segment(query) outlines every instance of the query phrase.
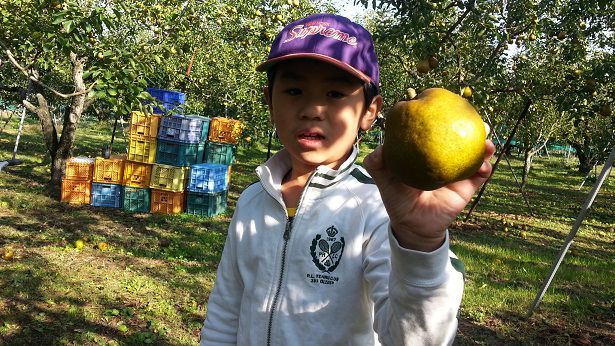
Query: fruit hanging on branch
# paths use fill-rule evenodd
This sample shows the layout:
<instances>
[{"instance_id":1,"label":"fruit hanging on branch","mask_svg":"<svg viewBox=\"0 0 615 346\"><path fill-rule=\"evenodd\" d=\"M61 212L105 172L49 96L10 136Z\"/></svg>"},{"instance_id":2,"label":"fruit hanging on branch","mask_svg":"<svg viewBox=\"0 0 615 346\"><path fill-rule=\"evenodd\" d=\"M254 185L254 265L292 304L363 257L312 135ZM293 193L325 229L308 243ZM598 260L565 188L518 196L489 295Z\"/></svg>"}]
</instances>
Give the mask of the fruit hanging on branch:
<instances>
[{"instance_id":1,"label":"fruit hanging on branch","mask_svg":"<svg viewBox=\"0 0 615 346\"><path fill-rule=\"evenodd\" d=\"M465 98L469 98L473 95L473 91L472 87L468 86L465 86L462 90L461 95Z\"/></svg>"},{"instance_id":2,"label":"fruit hanging on branch","mask_svg":"<svg viewBox=\"0 0 615 346\"><path fill-rule=\"evenodd\" d=\"M417 66L417 70L420 74L424 74L428 73L431 69L430 65L428 60L422 60L418 62Z\"/></svg>"},{"instance_id":3,"label":"fruit hanging on branch","mask_svg":"<svg viewBox=\"0 0 615 346\"><path fill-rule=\"evenodd\" d=\"M601 106L600 111L600 115L607 117L611 115L611 108L609 104L605 104Z\"/></svg>"},{"instance_id":4,"label":"fruit hanging on branch","mask_svg":"<svg viewBox=\"0 0 615 346\"><path fill-rule=\"evenodd\" d=\"M423 190L433 190L457 181L465 179L475 174L482 165L485 151L486 130L483 121L473 106L465 99L459 95L442 88L429 88L412 99L399 101L388 113L386 118L383 151L385 165L405 184Z\"/></svg>"}]
</instances>

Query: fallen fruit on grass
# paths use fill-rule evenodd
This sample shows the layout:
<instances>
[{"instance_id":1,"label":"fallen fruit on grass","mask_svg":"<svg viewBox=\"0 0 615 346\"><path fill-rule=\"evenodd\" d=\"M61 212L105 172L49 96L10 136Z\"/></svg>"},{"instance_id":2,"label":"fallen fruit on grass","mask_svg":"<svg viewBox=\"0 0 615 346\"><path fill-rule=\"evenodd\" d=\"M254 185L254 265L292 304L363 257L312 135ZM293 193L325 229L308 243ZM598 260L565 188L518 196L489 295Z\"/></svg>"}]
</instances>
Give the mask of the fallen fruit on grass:
<instances>
[{"instance_id":1,"label":"fallen fruit on grass","mask_svg":"<svg viewBox=\"0 0 615 346\"><path fill-rule=\"evenodd\" d=\"M101 251L106 251L108 248L108 244L105 242L99 242L97 245L97 249Z\"/></svg>"},{"instance_id":2,"label":"fallen fruit on grass","mask_svg":"<svg viewBox=\"0 0 615 346\"><path fill-rule=\"evenodd\" d=\"M3 259L7 261L9 261L13 259L15 254L13 253L15 252L11 249L5 249L3 253L2 258Z\"/></svg>"},{"instance_id":3,"label":"fallen fruit on grass","mask_svg":"<svg viewBox=\"0 0 615 346\"><path fill-rule=\"evenodd\" d=\"M83 240L79 239L74 242L74 247L78 250L82 250L84 248L85 244L85 242Z\"/></svg>"},{"instance_id":4,"label":"fallen fruit on grass","mask_svg":"<svg viewBox=\"0 0 615 346\"><path fill-rule=\"evenodd\" d=\"M525 231L521 231L519 234L521 238L526 239L527 237L527 232Z\"/></svg>"},{"instance_id":5,"label":"fallen fruit on grass","mask_svg":"<svg viewBox=\"0 0 615 346\"><path fill-rule=\"evenodd\" d=\"M433 190L454 182L465 179L475 174L482 164L484 158L486 133L483 121L472 105L461 96L445 89L430 87L412 99L399 101L389 112L386 118L383 154L386 166L405 184L423 190Z\"/></svg>"}]
</instances>

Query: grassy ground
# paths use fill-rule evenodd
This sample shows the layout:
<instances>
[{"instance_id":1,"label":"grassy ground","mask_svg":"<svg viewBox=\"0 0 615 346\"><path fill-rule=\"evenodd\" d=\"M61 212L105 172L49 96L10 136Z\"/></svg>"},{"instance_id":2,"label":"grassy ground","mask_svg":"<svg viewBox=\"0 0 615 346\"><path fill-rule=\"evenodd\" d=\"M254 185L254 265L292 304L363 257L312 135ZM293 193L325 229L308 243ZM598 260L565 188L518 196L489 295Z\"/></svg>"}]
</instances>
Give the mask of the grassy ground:
<instances>
[{"instance_id":1,"label":"grassy ground","mask_svg":"<svg viewBox=\"0 0 615 346\"><path fill-rule=\"evenodd\" d=\"M172 216L130 213L115 209L65 205L50 198L46 187L49 171L38 123L31 119L26 122L18 156L25 163L0 171L0 252L10 248L16 256L8 261L0 259L0 345L132 345L155 344L184 345L195 344L206 310L206 301L215 277L216 265L224 243L226 230L235 202L242 189L255 180L253 168L265 159L267 149L257 144L239 148L237 163L233 166L228 213L212 218L201 218L185 214ZM574 171L574 162L556 158L538 158L531 174L527 193L531 209L526 206L510 170L504 160L474 215L467 223L461 219L451 227L453 249L465 263L467 276L457 344L615 344L615 243L614 178L608 179L536 313L528 320L525 315L573 223L592 184L578 190L583 177ZM112 124L84 124L78 135L75 155L96 156L110 139ZM10 159L18 123L14 118L0 137L0 160ZM116 154L124 150L126 141L120 132L114 146ZM72 246L76 239L86 239L86 247L80 251ZM101 240L111 245L107 251L99 251L93 246ZM513 158L511 162L515 171L520 172L521 162Z\"/></svg>"}]
</instances>

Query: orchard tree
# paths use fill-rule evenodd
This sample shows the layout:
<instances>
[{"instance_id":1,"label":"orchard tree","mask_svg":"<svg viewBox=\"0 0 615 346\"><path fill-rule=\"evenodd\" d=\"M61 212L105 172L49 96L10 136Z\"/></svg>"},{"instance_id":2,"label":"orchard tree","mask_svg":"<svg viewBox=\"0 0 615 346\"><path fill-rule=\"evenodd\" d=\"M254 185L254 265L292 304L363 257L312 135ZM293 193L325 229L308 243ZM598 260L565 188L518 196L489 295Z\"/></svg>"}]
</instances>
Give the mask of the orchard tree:
<instances>
[{"instance_id":1,"label":"orchard tree","mask_svg":"<svg viewBox=\"0 0 615 346\"><path fill-rule=\"evenodd\" d=\"M153 47L150 42L165 43L155 34L160 27L173 22L174 9L179 5L166 2L168 11L153 12L141 2L117 2L37 0L10 0L0 6L2 26L0 41L3 55L11 63L2 65L2 75L22 76L19 83L24 89L28 84L35 97L23 100L24 107L36 114L40 121L44 139L51 161L51 191L57 196L65 165L75 142L79 122L84 112L96 101L108 105L109 112L126 113L138 105L138 100L148 98L147 94L143 92L146 86L145 76L154 62L160 58L164 45ZM61 104L66 106L60 125L54 123L51 104ZM136 18L150 18L140 23Z\"/></svg>"},{"instance_id":2,"label":"orchard tree","mask_svg":"<svg viewBox=\"0 0 615 346\"><path fill-rule=\"evenodd\" d=\"M58 192L66 161L75 143L79 121L84 113L91 108L101 115L125 116L132 110L143 108L140 101L153 99L144 90L149 87L180 90L189 94L186 111L211 116L230 116L240 118L248 124L246 133L261 133L268 121L261 93L264 78L253 71L256 63L265 59L274 34L285 22L317 10L310 2L296 1L266 3L250 0L232 1L157 1L75 0L0 0L0 42L3 57L10 62L0 65L2 81L11 80L17 90L29 89L33 95L22 103L39 118L51 163L51 186L54 193ZM52 114L57 106L65 106L61 124L55 125Z\"/></svg>"},{"instance_id":3,"label":"orchard tree","mask_svg":"<svg viewBox=\"0 0 615 346\"><path fill-rule=\"evenodd\" d=\"M613 23L615 4L611 1L588 1L523 0L515 2L458 0L427 1L421 0L400 1L386 0L377 1L357 0L362 4L375 10L365 21L374 34L382 69L382 88L387 107L397 100L409 85L418 89L436 86L459 91L468 86L472 91L471 101L487 120L509 130L519 116L525 100L535 104L536 109L553 110L546 113L527 112L531 118L524 120L537 124L526 124L524 129L534 128L526 140L544 139L546 133L566 130L572 135L571 144L582 149L581 143L593 143L610 136L608 127L602 134L585 131L597 126L569 127L583 123L566 119L551 127L549 117L581 117L581 112L591 111L595 114L610 114L613 100ZM595 99L576 97L575 89L596 87L591 93ZM607 122L596 116L582 117L593 125ZM571 80L570 74L578 69L583 76L580 82ZM580 160L586 150L577 149ZM536 143L527 143L526 148L536 147Z\"/></svg>"}]
</instances>

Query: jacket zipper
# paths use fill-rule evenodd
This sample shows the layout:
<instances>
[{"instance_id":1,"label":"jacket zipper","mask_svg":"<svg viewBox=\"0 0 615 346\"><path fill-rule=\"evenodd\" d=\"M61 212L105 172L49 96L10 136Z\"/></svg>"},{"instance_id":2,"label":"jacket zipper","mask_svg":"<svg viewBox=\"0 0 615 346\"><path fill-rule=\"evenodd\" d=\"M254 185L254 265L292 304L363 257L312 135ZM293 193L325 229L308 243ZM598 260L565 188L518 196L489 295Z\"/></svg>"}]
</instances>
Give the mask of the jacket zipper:
<instances>
[{"instance_id":1,"label":"jacket zipper","mask_svg":"<svg viewBox=\"0 0 615 346\"><path fill-rule=\"evenodd\" d=\"M285 229L283 236L284 242L282 253L282 259L279 279L271 309L269 317L267 332L267 345L271 345L271 336L273 321L274 314L277 307L279 297L282 287L284 276L286 257L287 248L293 221L293 217L288 217L286 224Z\"/></svg>"}]
</instances>

